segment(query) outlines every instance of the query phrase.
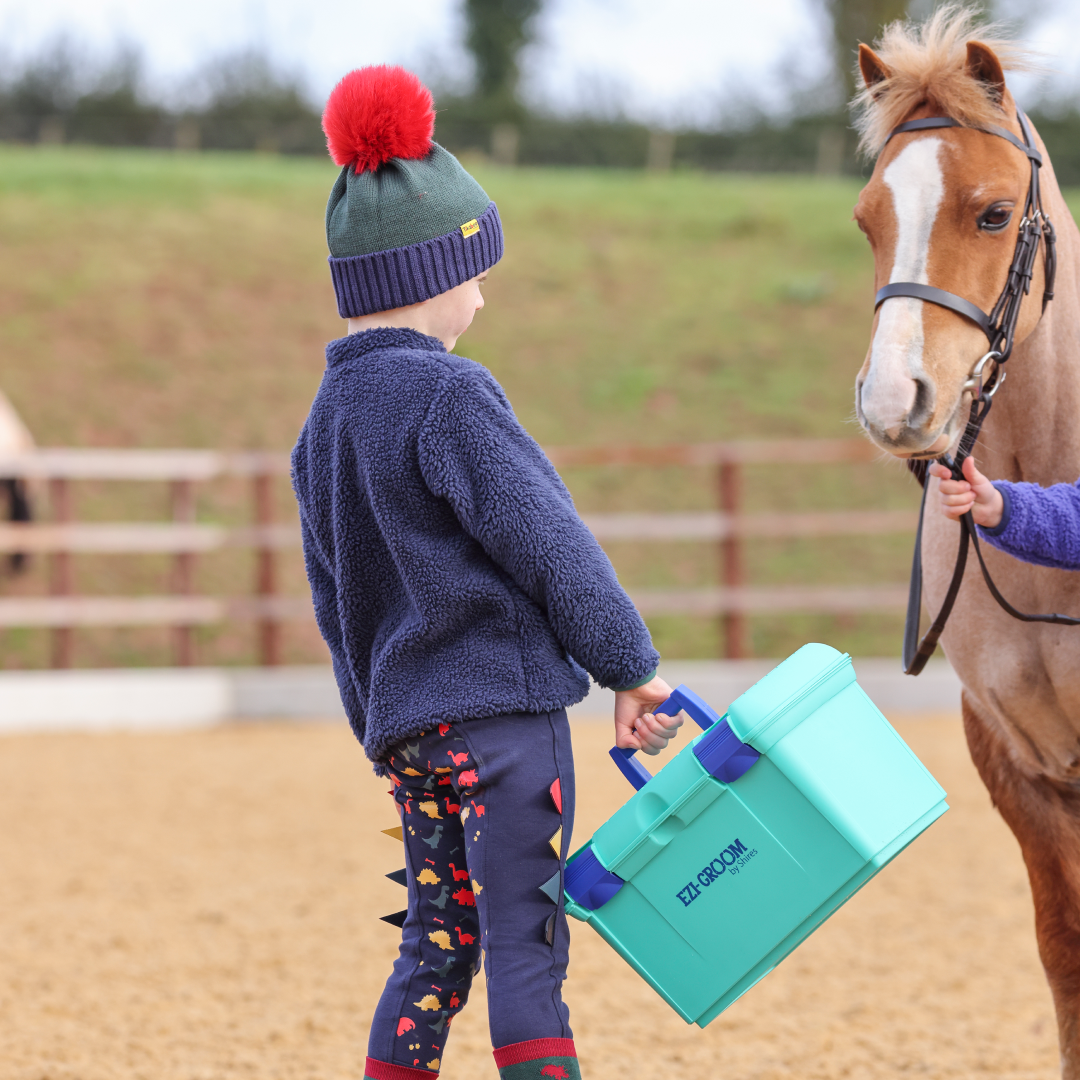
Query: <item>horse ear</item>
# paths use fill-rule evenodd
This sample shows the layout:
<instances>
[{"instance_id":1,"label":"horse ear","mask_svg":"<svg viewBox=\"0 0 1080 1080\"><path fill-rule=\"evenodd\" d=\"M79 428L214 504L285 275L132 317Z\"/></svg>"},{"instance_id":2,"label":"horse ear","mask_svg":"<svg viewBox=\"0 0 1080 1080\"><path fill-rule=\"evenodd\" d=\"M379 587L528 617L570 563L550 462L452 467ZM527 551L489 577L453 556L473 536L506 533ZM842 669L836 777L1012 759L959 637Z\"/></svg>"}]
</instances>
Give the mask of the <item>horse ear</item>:
<instances>
[{"instance_id":1,"label":"horse ear","mask_svg":"<svg viewBox=\"0 0 1080 1080\"><path fill-rule=\"evenodd\" d=\"M858 63L866 87L872 91L875 85L890 77L891 71L874 51L867 45L860 43L858 51Z\"/></svg>"},{"instance_id":2,"label":"horse ear","mask_svg":"<svg viewBox=\"0 0 1080 1080\"><path fill-rule=\"evenodd\" d=\"M994 102L1000 105L1003 99L1005 88L1005 78L1001 62L993 50L986 44L976 41L968 41L967 48L966 69L971 76L984 85Z\"/></svg>"}]
</instances>

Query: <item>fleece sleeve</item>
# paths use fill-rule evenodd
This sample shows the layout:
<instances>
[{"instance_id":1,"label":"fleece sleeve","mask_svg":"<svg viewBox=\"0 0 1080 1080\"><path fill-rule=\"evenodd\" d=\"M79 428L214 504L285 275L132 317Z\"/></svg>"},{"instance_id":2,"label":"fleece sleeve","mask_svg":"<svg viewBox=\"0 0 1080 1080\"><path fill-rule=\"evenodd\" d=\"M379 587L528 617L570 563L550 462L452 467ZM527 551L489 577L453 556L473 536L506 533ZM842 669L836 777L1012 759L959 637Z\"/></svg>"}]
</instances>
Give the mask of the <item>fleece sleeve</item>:
<instances>
[{"instance_id":1,"label":"fleece sleeve","mask_svg":"<svg viewBox=\"0 0 1080 1080\"><path fill-rule=\"evenodd\" d=\"M643 621L621 586L607 557L576 512L571 497L542 450L520 425L499 385L483 369L457 374L448 379L430 410L419 439L419 464L431 492L448 501L462 527L543 612L566 651L604 687L629 688L654 672L659 659Z\"/></svg>"},{"instance_id":2,"label":"fleece sleeve","mask_svg":"<svg viewBox=\"0 0 1080 1080\"><path fill-rule=\"evenodd\" d=\"M317 623L330 651L335 676L346 714L360 742L364 742L365 728L365 715L353 682L343 645L340 619L337 610L338 592L334 577L326 565L313 533L301 514L301 530L304 556Z\"/></svg>"},{"instance_id":3,"label":"fleece sleeve","mask_svg":"<svg viewBox=\"0 0 1080 1080\"><path fill-rule=\"evenodd\" d=\"M1044 488L1036 484L996 481L994 485L1002 493L1004 504L1003 520L993 529L980 529L980 536L993 546L1026 562L1060 569L1080 570L1080 485L1063 483Z\"/></svg>"}]
</instances>

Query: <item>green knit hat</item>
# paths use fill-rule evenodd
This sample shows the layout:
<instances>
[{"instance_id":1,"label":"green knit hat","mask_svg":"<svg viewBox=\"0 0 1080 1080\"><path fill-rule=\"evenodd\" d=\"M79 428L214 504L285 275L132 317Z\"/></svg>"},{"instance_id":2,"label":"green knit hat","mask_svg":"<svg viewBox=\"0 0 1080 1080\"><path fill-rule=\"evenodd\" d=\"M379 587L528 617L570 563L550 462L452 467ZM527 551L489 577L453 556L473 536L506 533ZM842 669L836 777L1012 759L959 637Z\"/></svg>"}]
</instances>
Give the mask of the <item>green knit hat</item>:
<instances>
[{"instance_id":1,"label":"green knit hat","mask_svg":"<svg viewBox=\"0 0 1080 1080\"><path fill-rule=\"evenodd\" d=\"M431 94L416 76L400 67L374 66L352 71L341 80L331 94L322 118L330 155L343 168L331 192L325 216L330 268L341 318L355 317L418 303L455 287L494 265L503 255L502 229L496 206L452 154L431 140L435 116Z\"/></svg>"}]
</instances>

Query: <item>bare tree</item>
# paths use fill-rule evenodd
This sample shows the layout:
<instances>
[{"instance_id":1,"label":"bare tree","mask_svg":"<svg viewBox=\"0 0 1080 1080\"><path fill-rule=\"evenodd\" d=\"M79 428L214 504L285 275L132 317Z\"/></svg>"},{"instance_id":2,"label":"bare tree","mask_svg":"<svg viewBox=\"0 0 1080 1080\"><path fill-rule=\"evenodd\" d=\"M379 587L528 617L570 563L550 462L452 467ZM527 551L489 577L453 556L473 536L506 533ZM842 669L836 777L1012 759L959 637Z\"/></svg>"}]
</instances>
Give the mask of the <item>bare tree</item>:
<instances>
[{"instance_id":1,"label":"bare tree","mask_svg":"<svg viewBox=\"0 0 1080 1080\"><path fill-rule=\"evenodd\" d=\"M838 76L842 83L846 98L850 100L857 89L854 72L855 57L859 43L872 44L885 25L909 15L909 0L824 0L825 8L832 23L834 47Z\"/></svg>"},{"instance_id":2,"label":"bare tree","mask_svg":"<svg viewBox=\"0 0 1080 1080\"><path fill-rule=\"evenodd\" d=\"M517 99L519 73L518 58L521 48L531 40L536 17L541 10L542 0L464 0L464 12L467 26L466 45L474 59L476 71L476 96L488 104L492 119L515 119L520 109Z\"/></svg>"}]
</instances>

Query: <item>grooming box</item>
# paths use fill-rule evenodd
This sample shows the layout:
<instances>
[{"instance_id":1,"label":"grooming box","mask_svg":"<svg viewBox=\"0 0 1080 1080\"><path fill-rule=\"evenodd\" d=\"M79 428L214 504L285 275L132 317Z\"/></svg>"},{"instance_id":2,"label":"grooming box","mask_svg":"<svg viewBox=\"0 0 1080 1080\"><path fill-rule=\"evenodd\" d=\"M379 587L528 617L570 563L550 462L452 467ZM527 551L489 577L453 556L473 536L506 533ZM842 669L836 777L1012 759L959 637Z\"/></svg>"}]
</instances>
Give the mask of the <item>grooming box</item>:
<instances>
[{"instance_id":1,"label":"grooming box","mask_svg":"<svg viewBox=\"0 0 1080 1080\"><path fill-rule=\"evenodd\" d=\"M943 790L859 686L849 656L823 644L806 644L730 705L722 717L684 685L657 711L672 715L683 709L705 730L653 777L628 750L613 749L610 754L638 791L568 861L564 878L567 913L590 924L687 1022L705 1026L755 984L948 808Z\"/></svg>"}]
</instances>

